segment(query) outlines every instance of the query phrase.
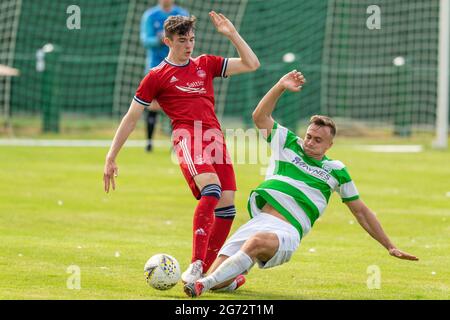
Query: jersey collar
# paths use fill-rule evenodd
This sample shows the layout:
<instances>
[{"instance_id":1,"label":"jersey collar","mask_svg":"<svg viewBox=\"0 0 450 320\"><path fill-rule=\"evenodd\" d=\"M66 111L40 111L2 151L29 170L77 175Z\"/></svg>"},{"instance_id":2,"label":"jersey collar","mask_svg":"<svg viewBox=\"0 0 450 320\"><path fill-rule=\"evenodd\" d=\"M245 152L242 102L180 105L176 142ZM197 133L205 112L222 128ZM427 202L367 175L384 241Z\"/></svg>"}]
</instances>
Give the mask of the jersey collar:
<instances>
[{"instance_id":1,"label":"jersey collar","mask_svg":"<svg viewBox=\"0 0 450 320\"><path fill-rule=\"evenodd\" d=\"M164 61L169 64L173 66L180 67L184 67L188 65L189 65L191 59L190 59L184 64L176 64L168 60L168 57L167 57L163 59L165 60Z\"/></svg>"}]
</instances>

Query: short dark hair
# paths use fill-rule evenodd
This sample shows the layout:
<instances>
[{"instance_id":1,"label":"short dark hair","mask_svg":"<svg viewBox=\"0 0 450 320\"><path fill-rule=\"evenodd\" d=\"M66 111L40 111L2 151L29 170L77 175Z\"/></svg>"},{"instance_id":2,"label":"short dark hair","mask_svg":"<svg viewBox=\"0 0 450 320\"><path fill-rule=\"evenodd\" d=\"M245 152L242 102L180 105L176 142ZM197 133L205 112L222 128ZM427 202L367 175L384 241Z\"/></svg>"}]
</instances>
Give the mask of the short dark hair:
<instances>
[{"instance_id":1,"label":"short dark hair","mask_svg":"<svg viewBox=\"0 0 450 320\"><path fill-rule=\"evenodd\" d=\"M179 15L174 16L169 16L164 23L164 28L165 36L171 39L173 35L187 35L191 30L195 31L196 16L187 17Z\"/></svg>"},{"instance_id":2,"label":"short dark hair","mask_svg":"<svg viewBox=\"0 0 450 320\"><path fill-rule=\"evenodd\" d=\"M310 118L310 124L314 124L321 127L325 126L330 128L330 132L333 138L334 137L336 136L337 130L336 126L334 122L330 117L322 115L315 115Z\"/></svg>"}]
</instances>

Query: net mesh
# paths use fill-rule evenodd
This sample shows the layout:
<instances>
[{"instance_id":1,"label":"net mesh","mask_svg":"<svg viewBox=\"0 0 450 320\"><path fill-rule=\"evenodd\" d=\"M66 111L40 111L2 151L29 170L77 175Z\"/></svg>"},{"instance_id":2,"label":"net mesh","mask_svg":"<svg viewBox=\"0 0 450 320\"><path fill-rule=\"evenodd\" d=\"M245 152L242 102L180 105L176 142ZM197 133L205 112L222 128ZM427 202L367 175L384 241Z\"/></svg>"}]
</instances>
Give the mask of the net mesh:
<instances>
[{"instance_id":1,"label":"net mesh","mask_svg":"<svg viewBox=\"0 0 450 320\"><path fill-rule=\"evenodd\" d=\"M280 100L274 116L283 124L294 129L313 114L321 113L344 119L363 121L371 126L383 126L433 128L436 116L437 64L439 0L418 1L396 0L341 0L319 1L265 0L180 0L176 2L198 18L195 55L206 53L230 57L238 55L229 40L216 32L207 14L211 10L222 12L233 22L260 59L261 67L257 72L215 80L217 112L224 126L252 126L251 114L258 101L283 74L295 68L303 72L308 81L301 94L286 93ZM63 126L77 119L107 119L117 122L128 108L135 91L144 74L145 54L139 38L140 22L143 12L158 1L138 0L77 0L81 15L81 29L67 29L69 0L54 1L50 0L31 1L3 0L0 5L0 63L20 69L22 76L13 78L0 78L0 105L3 117L13 119L25 116L40 119L49 113ZM47 43L54 44L55 50L46 63L46 72L36 71L36 52ZM381 29L369 30L365 24L368 18L367 7L374 4L381 8Z\"/></svg>"},{"instance_id":2,"label":"net mesh","mask_svg":"<svg viewBox=\"0 0 450 320\"><path fill-rule=\"evenodd\" d=\"M368 29L364 13L374 1L330 0L328 17L331 17L324 46L323 73L322 112L332 116L363 120L372 124L393 125L399 130L408 130L413 126L425 128L433 128L435 122L436 110L437 86L439 1L409 1L405 0L387 1L377 1L380 11L381 22L380 29Z\"/></svg>"},{"instance_id":3,"label":"net mesh","mask_svg":"<svg viewBox=\"0 0 450 320\"><path fill-rule=\"evenodd\" d=\"M9 0L1 1L0 8L0 64L6 66L14 66L14 54L15 40L20 13L21 1ZM4 118L4 124L9 127L10 117L10 112L11 106L10 102L11 96L11 78L0 74L0 109L1 113L0 117Z\"/></svg>"}]
</instances>

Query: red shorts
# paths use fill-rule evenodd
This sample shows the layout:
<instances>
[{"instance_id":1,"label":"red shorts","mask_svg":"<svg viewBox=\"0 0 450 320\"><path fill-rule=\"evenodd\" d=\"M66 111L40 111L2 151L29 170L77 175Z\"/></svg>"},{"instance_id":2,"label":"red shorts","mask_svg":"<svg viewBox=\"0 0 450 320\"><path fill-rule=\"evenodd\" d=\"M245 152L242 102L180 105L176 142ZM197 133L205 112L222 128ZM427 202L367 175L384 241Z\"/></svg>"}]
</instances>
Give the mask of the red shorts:
<instances>
[{"instance_id":1,"label":"red shorts","mask_svg":"<svg viewBox=\"0 0 450 320\"><path fill-rule=\"evenodd\" d=\"M227 150L223 135L221 131L216 129L200 136L194 136L193 132L193 128L184 128L181 134L175 130L173 134L174 148L182 172L195 198L200 200L201 194L194 180L195 175L206 173L214 173L218 175L222 190L236 191L236 183L234 171L231 159Z\"/></svg>"}]
</instances>

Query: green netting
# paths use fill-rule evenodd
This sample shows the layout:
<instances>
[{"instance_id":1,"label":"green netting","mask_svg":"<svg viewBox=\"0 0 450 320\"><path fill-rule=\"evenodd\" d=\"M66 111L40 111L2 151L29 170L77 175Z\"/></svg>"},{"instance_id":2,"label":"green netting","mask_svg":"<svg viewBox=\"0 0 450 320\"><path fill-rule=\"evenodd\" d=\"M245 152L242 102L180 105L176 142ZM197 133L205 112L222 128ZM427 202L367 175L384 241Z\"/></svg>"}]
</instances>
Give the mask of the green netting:
<instances>
[{"instance_id":1,"label":"green netting","mask_svg":"<svg viewBox=\"0 0 450 320\"><path fill-rule=\"evenodd\" d=\"M281 75L294 68L301 69L308 81L301 94L286 94L281 99L275 115L282 123L292 128L312 114L323 113L339 118L354 119L384 126L434 126L436 112L438 27L439 0L332 0L328 1L306 0L302 1L282 0L181 0L176 2L198 18L196 54L207 53L235 57L236 51L228 40L216 32L208 17L209 10L221 11L231 19L259 57L262 66L257 72L215 81L217 112L225 125L251 126L251 113L259 100ZM79 0L76 4L81 8L81 30L70 30L66 27L67 9L74 2L67 0L3 0L0 5L0 63L20 68L21 76L14 78L0 78L0 107L4 116L32 115L39 117L48 113L59 121L70 121L71 117L107 117L117 120L125 113L144 72L145 54L139 39L140 20L144 10L158 2L143 0ZM50 57L44 73L36 71L36 51L47 43L55 44L58 51ZM378 5L381 9L381 30L369 30L366 26L367 15L366 10L369 5ZM395 57L404 57L405 64L399 67L392 64ZM282 60L288 52L294 61Z\"/></svg>"},{"instance_id":2,"label":"green netting","mask_svg":"<svg viewBox=\"0 0 450 320\"><path fill-rule=\"evenodd\" d=\"M254 50L261 62L261 68L255 73L235 76L226 81L220 80L216 86L218 90L218 112L225 117L237 117L245 124L251 126L251 113L260 99L283 74L295 68L300 69L307 77L308 83L301 95L295 94L286 94L280 100L275 116L287 126L295 126L298 120L318 112L320 108L320 93L322 48L325 32L327 6L326 1L291 1L287 0L275 1L211 1L210 9L221 11L237 24L242 35ZM236 51L227 39L216 33L213 29L207 16L208 10L203 9L200 1L192 1L188 3L194 7L193 12L199 12L199 26L197 34L197 48L202 51L229 56L236 56ZM294 53L295 60L287 63L282 59L286 53Z\"/></svg>"},{"instance_id":3,"label":"green netting","mask_svg":"<svg viewBox=\"0 0 450 320\"><path fill-rule=\"evenodd\" d=\"M67 28L66 21L69 16L66 11L73 1L54 1L50 0L32 1L22 1L21 16L17 35L14 61L16 67L21 70L21 77L13 80L11 99L12 113L19 112L34 113L42 111L42 100L48 95L54 95L62 112L70 112L96 114L111 114L114 95L114 88L120 49L128 5L125 1L98 0L94 1L84 0L78 1L77 5L81 8L81 30L71 30ZM36 71L36 51L47 43L51 43L59 47L60 51L58 58L51 63L46 63L46 68L53 68L54 75L49 86L44 80L45 74Z\"/></svg>"},{"instance_id":4,"label":"green netting","mask_svg":"<svg viewBox=\"0 0 450 320\"><path fill-rule=\"evenodd\" d=\"M329 2L329 16L333 17L328 26L326 40L324 44L322 108L323 112L330 115L395 125L397 130L408 132L411 125L417 125L433 127L435 123L437 87L439 0L419 1L398 0L394 1L389 0L375 1L334 0ZM381 10L381 29L371 30L366 27L366 20L363 14L368 6L377 4Z\"/></svg>"}]
</instances>

